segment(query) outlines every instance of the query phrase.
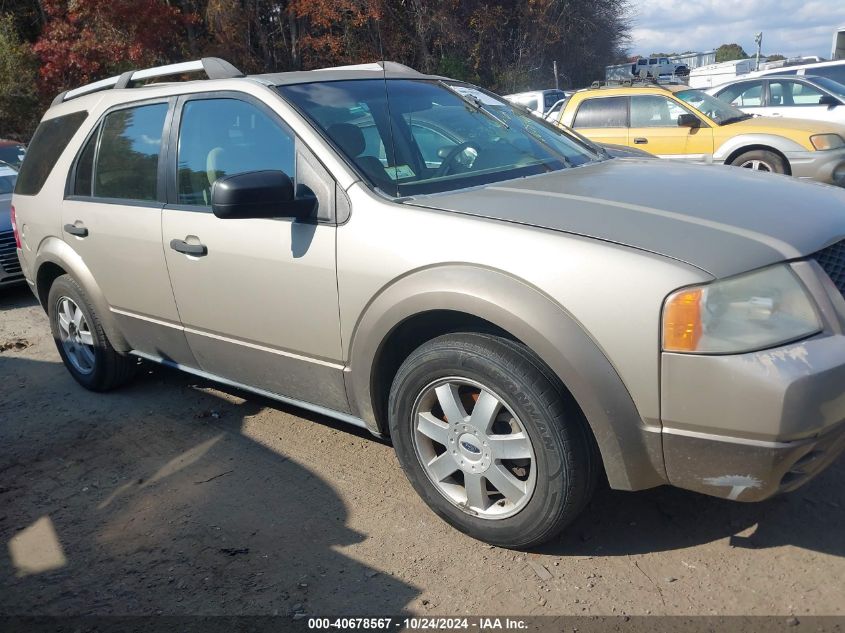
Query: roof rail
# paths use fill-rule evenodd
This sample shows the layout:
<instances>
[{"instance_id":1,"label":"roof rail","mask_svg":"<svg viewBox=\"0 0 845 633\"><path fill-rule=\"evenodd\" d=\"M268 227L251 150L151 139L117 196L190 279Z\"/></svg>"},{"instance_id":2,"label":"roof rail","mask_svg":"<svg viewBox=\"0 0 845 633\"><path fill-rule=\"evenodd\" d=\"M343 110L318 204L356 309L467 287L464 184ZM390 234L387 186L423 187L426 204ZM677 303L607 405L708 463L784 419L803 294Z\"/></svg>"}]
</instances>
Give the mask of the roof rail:
<instances>
[{"instance_id":1,"label":"roof rail","mask_svg":"<svg viewBox=\"0 0 845 633\"><path fill-rule=\"evenodd\" d=\"M403 64L391 61L381 60L376 62L337 66L314 69L315 72L324 71L349 70L356 70L380 72L391 72L415 74L422 74L413 68Z\"/></svg>"},{"instance_id":2,"label":"roof rail","mask_svg":"<svg viewBox=\"0 0 845 633\"><path fill-rule=\"evenodd\" d=\"M223 79L245 77L241 71L225 60L219 58L210 57L197 60L172 64L141 70L130 71L77 88L60 93L50 105L53 106L84 95L113 88L118 89L130 88L132 83L137 81L192 72L204 71L208 79Z\"/></svg>"},{"instance_id":3,"label":"roof rail","mask_svg":"<svg viewBox=\"0 0 845 633\"><path fill-rule=\"evenodd\" d=\"M683 85L675 80L656 80L651 77L646 78L612 79L602 81L595 81L590 85L591 89L617 87L664 87L668 85Z\"/></svg>"}]
</instances>

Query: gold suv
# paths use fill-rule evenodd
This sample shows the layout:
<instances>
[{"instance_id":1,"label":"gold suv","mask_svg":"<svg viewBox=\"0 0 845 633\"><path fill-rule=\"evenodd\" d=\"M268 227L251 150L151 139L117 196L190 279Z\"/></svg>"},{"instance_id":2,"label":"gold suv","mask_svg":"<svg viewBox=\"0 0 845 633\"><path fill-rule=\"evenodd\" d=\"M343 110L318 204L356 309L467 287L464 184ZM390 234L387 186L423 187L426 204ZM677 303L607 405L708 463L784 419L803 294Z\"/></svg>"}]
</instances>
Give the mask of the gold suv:
<instances>
[{"instance_id":1,"label":"gold suv","mask_svg":"<svg viewBox=\"0 0 845 633\"><path fill-rule=\"evenodd\" d=\"M845 187L845 126L834 123L784 118L754 117L709 95L684 85L636 84L631 86L604 86L579 91L569 99L555 123L573 128L595 142L637 147L657 156L695 162L733 165L756 170L786 174Z\"/></svg>"}]
</instances>

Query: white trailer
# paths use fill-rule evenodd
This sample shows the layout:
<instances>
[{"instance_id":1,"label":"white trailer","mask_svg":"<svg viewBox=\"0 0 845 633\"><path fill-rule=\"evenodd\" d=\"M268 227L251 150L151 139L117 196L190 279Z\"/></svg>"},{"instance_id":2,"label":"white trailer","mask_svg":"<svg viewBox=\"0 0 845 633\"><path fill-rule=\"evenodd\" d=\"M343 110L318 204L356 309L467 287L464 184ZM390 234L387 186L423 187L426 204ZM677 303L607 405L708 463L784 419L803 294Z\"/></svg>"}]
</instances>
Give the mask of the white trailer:
<instances>
[{"instance_id":1,"label":"white trailer","mask_svg":"<svg viewBox=\"0 0 845 633\"><path fill-rule=\"evenodd\" d=\"M745 59L743 60L736 60L712 64L693 69L690 73L688 80L689 87L704 89L720 85L741 76L754 71L757 62L753 59Z\"/></svg>"}]
</instances>

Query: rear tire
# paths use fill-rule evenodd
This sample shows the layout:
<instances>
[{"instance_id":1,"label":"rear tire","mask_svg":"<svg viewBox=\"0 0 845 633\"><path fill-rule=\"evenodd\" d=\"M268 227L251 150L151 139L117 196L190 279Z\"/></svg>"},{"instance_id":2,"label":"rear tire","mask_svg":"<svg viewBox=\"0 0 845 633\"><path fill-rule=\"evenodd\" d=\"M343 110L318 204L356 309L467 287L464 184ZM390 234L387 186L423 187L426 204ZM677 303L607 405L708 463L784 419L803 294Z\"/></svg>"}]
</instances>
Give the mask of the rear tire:
<instances>
[{"instance_id":1,"label":"rear tire","mask_svg":"<svg viewBox=\"0 0 845 633\"><path fill-rule=\"evenodd\" d=\"M787 173L787 163L782 157L775 153L767 150L752 150L741 154L734 159L730 164L738 167L760 171L782 174Z\"/></svg>"},{"instance_id":2,"label":"rear tire","mask_svg":"<svg viewBox=\"0 0 845 633\"><path fill-rule=\"evenodd\" d=\"M72 277L66 274L57 278L50 288L47 305L52 334L60 355L66 367L76 381L85 388L94 391L106 391L127 383L135 374L138 363L137 359L117 353L106 336L96 312L84 291Z\"/></svg>"},{"instance_id":3,"label":"rear tire","mask_svg":"<svg viewBox=\"0 0 845 633\"><path fill-rule=\"evenodd\" d=\"M552 539L580 513L592 494L596 479L597 462L592 438L580 411L549 369L524 346L498 336L475 333L456 333L435 338L412 352L397 372L390 392L388 408L391 436L401 465L413 487L434 512L462 532L488 543L511 548L530 548Z\"/></svg>"}]
</instances>

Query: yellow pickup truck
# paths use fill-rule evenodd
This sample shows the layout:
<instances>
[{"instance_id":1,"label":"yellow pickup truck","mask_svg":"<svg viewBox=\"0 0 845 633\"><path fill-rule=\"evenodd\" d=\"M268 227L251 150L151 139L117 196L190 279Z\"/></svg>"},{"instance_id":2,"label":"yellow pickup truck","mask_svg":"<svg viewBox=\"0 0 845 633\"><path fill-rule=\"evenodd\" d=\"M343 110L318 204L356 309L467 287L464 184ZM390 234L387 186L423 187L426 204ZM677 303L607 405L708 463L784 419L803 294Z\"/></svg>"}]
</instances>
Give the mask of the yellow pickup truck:
<instances>
[{"instance_id":1,"label":"yellow pickup truck","mask_svg":"<svg viewBox=\"0 0 845 633\"><path fill-rule=\"evenodd\" d=\"M657 156L694 162L733 165L756 170L781 173L845 187L845 126L834 123L784 118L754 117L707 94L684 85L644 83L629 85L596 87L575 92L566 103L555 123L573 128L595 142L639 148Z\"/></svg>"}]
</instances>

